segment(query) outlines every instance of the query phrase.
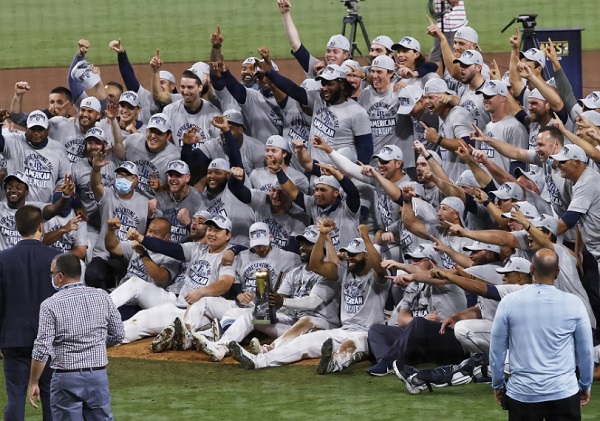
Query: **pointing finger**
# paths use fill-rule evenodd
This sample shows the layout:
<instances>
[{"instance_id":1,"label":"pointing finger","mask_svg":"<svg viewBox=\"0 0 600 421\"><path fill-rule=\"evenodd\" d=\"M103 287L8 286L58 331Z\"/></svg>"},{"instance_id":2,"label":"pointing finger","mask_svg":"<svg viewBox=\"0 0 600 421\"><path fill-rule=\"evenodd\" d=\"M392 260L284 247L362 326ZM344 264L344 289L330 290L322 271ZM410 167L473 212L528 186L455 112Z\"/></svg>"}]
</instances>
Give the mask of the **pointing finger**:
<instances>
[{"instance_id":1,"label":"pointing finger","mask_svg":"<svg viewBox=\"0 0 600 421\"><path fill-rule=\"evenodd\" d=\"M157 59L160 59L159 53L160 55L160 51L157 47L156 51L156 55Z\"/></svg>"},{"instance_id":2,"label":"pointing finger","mask_svg":"<svg viewBox=\"0 0 600 421\"><path fill-rule=\"evenodd\" d=\"M426 129L430 127L422 121L418 122L422 125L421 126L425 128Z\"/></svg>"},{"instance_id":3,"label":"pointing finger","mask_svg":"<svg viewBox=\"0 0 600 421\"><path fill-rule=\"evenodd\" d=\"M217 25L217 33L220 35L221 34L221 30L220 25Z\"/></svg>"},{"instance_id":4,"label":"pointing finger","mask_svg":"<svg viewBox=\"0 0 600 421\"><path fill-rule=\"evenodd\" d=\"M428 14L427 16L426 14L426 17L428 20L430 24L430 25L434 25L435 23Z\"/></svg>"}]
</instances>

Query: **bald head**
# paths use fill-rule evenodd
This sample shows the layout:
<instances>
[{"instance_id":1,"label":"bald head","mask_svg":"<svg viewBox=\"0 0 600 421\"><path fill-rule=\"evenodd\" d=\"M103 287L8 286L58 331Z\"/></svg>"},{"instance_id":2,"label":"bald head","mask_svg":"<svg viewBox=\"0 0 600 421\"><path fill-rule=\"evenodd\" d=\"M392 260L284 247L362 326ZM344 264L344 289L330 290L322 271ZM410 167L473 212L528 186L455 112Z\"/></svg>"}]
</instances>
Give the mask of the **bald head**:
<instances>
[{"instance_id":1,"label":"bald head","mask_svg":"<svg viewBox=\"0 0 600 421\"><path fill-rule=\"evenodd\" d=\"M540 284L553 284L559 272L559 266L558 255L552 250L544 248L537 251L532 259L534 282Z\"/></svg>"}]
</instances>

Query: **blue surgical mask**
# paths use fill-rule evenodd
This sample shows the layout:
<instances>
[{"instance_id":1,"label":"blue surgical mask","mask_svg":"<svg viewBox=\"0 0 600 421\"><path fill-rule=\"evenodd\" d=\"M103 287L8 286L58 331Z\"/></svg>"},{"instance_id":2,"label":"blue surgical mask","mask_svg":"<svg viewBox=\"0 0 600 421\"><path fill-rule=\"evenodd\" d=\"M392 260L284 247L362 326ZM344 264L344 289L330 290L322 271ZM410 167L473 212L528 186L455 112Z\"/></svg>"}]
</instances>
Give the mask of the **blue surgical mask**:
<instances>
[{"instance_id":1,"label":"blue surgical mask","mask_svg":"<svg viewBox=\"0 0 600 421\"><path fill-rule=\"evenodd\" d=\"M53 288L57 291L61 290L60 289L60 287L56 285L54 279L56 274L51 275L51 281Z\"/></svg>"},{"instance_id":2,"label":"blue surgical mask","mask_svg":"<svg viewBox=\"0 0 600 421\"><path fill-rule=\"evenodd\" d=\"M118 193L123 194L128 194L131 190L131 189L133 182L128 180L125 178L116 178L115 183L115 187Z\"/></svg>"}]
</instances>

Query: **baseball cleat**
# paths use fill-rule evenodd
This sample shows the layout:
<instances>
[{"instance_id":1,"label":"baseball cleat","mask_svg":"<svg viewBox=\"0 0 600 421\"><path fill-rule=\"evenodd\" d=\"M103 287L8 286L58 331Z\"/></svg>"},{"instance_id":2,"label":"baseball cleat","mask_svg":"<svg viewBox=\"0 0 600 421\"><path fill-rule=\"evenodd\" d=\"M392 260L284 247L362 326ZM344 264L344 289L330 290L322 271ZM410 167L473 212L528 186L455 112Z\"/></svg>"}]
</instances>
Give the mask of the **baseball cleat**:
<instances>
[{"instance_id":1,"label":"baseball cleat","mask_svg":"<svg viewBox=\"0 0 600 421\"><path fill-rule=\"evenodd\" d=\"M367 369L368 373L369 374L373 376L385 376L389 374L394 373L394 371L390 364L387 360L383 359L382 359L374 365Z\"/></svg>"},{"instance_id":2,"label":"baseball cleat","mask_svg":"<svg viewBox=\"0 0 600 421\"><path fill-rule=\"evenodd\" d=\"M258 338L255 337L250 340L249 348L250 346L250 352L255 355L261 354L267 352L261 344Z\"/></svg>"},{"instance_id":3,"label":"baseball cleat","mask_svg":"<svg viewBox=\"0 0 600 421\"><path fill-rule=\"evenodd\" d=\"M155 338L151 344L150 348L153 353L158 353L163 352L169 349L173 346L174 342L175 330L173 325L169 325L163 329L159 335Z\"/></svg>"},{"instance_id":4,"label":"baseball cleat","mask_svg":"<svg viewBox=\"0 0 600 421\"><path fill-rule=\"evenodd\" d=\"M406 366L398 367L398 361L394 361L392 365L395 372L397 376L404 384L408 390L410 394L416 395L427 389L432 390L425 382L421 382L416 378L418 371L413 368L414 367Z\"/></svg>"},{"instance_id":5,"label":"baseball cleat","mask_svg":"<svg viewBox=\"0 0 600 421\"><path fill-rule=\"evenodd\" d=\"M173 348L176 350L181 351L185 350L185 338L187 330L179 317L176 317L173 324L174 328Z\"/></svg>"},{"instance_id":6,"label":"baseball cleat","mask_svg":"<svg viewBox=\"0 0 600 421\"><path fill-rule=\"evenodd\" d=\"M323 344L321 350L321 358L317 368L317 373L322 375L327 373L332 372L331 367L329 367L333 365L333 342L331 338L328 338Z\"/></svg>"},{"instance_id":7,"label":"baseball cleat","mask_svg":"<svg viewBox=\"0 0 600 421\"><path fill-rule=\"evenodd\" d=\"M214 342L209 340L204 336L200 334L192 334L192 341L197 350L204 353L209 356L210 360L214 362L222 361L225 356L227 349L225 345L218 344Z\"/></svg>"},{"instance_id":8,"label":"baseball cleat","mask_svg":"<svg viewBox=\"0 0 600 421\"><path fill-rule=\"evenodd\" d=\"M242 367L246 369L255 369L255 363L249 355L246 355L246 352L236 341L231 341L228 346L230 354L235 360L239 362Z\"/></svg>"},{"instance_id":9,"label":"baseball cleat","mask_svg":"<svg viewBox=\"0 0 600 421\"><path fill-rule=\"evenodd\" d=\"M217 318L213 318L211 322L211 330L213 337L213 341L216 342L220 340L223 334L223 330L220 322Z\"/></svg>"}]
</instances>

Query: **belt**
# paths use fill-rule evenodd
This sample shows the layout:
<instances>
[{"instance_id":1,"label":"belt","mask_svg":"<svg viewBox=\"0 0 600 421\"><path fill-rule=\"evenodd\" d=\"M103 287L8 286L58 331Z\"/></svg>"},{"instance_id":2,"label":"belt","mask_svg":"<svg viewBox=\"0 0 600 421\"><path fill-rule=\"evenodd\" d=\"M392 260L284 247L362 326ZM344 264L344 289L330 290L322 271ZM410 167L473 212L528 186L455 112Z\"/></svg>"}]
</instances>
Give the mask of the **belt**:
<instances>
[{"instance_id":1,"label":"belt","mask_svg":"<svg viewBox=\"0 0 600 421\"><path fill-rule=\"evenodd\" d=\"M104 366L100 367L92 367L88 368L72 369L56 369L55 372L58 373L67 373L78 372L97 371L104 370L107 368Z\"/></svg>"}]
</instances>

